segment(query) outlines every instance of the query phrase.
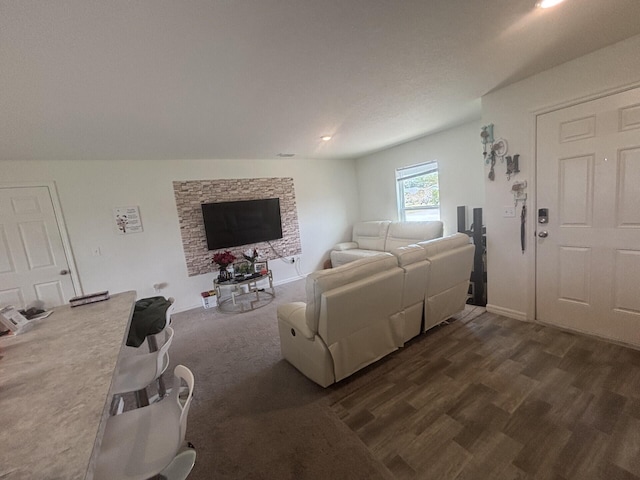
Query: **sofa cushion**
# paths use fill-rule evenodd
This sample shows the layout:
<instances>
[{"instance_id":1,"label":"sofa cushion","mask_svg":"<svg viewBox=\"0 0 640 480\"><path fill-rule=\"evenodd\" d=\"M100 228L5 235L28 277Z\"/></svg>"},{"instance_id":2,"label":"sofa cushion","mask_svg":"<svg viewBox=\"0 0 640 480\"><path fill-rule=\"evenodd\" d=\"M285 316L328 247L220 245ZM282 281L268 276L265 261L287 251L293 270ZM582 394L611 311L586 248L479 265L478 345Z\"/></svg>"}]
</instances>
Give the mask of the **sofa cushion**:
<instances>
[{"instance_id":1,"label":"sofa cushion","mask_svg":"<svg viewBox=\"0 0 640 480\"><path fill-rule=\"evenodd\" d=\"M389 252L397 258L398 264L401 268L417 262L426 260L427 258L425 249L419 246L420 245L413 245L403 246L394 248Z\"/></svg>"},{"instance_id":2,"label":"sofa cushion","mask_svg":"<svg viewBox=\"0 0 640 480\"><path fill-rule=\"evenodd\" d=\"M334 250L330 253L331 263L334 268L360 259L377 255L384 252L373 250L365 250L354 248L355 249L341 250Z\"/></svg>"},{"instance_id":3,"label":"sofa cushion","mask_svg":"<svg viewBox=\"0 0 640 480\"><path fill-rule=\"evenodd\" d=\"M412 244L418 242L442 237L443 233L443 223L440 221L426 221L422 222L392 222L389 226L384 251L389 252L395 248ZM364 248L361 244L359 248Z\"/></svg>"},{"instance_id":4,"label":"sofa cushion","mask_svg":"<svg viewBox=\"0 0 640 480\"><path fill-rule=\"evenodd\" d=\"M336 343L356 333L373 327L373 322L381 322L387 325L390 318L401 310L402 277L403 271L396 266L355 281L328 290L323 293L321 301L322 305L318 325L318 333L328 346ZM400 327L398 334L402 331Z\"/></svg>"},{"instance_id":5,"label":"sofa cushion","mask_svg":"<svg viewBox=\"0 0 640 480\"><path fill-rule=\"evenodd\" d=\"M416 244L425 249L427 258L430 258L441 253L470 243L471 241L470 237L462 233L457 233L449 236L428 241L421 241Z\"/></svg>"},{"instance_id":6,"label":"sofa cushion","mask_svg":"<svg viewBox=\"0 0 640 480\"><path fill-rule=\"evenodd\" d=\"M353 249L357 249L358 247L358 243L354 242L343 242L335 245L333 249L336 250L340 251Z\"/></svg>"},{"instance_id":7,"label":"sofa cushion","mask_svg":"<svg viewBox=\"0 0 640 480\"><path fill-rule=\"evenodd\" d=\"M425 249L427 257L430 263L427 298L458 285L469 281L475 248L471 243L470 237L462 233L458 233L447 237L426 242L420 242L419 245Z\"/></svg>"},{"instance_id":8,"label":"sofa cushion","mask_svg":"<svg viewBox=\"0 0 640 480\"><path fill-rule=\"evenodd\" d=\"M425 249L430 265L425 297L425 316L424 327L425 331L441 322L464 308L467 294L475 249L470 238L466 234L458 233L445 238L419 243Z\"/></svg>"},{"instance_id":9,"label":"sofa cushion","mask_svg":"<svg viewBox=\"0 0 640 480\"><path fill-rule=\"evenodd\" d=\"M352 241L358 243L358 248L365 250L376 250L380 252L385 252L385 243L389 226L391 222L389 221L369 221L367 222L359 222L354 224L352 232Z\"/></svg>"},{"instance_id":10,"label":"sofa cushion","mask_svg":"<svg viewBox=\"0 0 640 480\"><path fill-rule=\"evenodd\" d=\"M428 277L429 263L426 257L426 251L421 247L417 245L410 245L394 248L391 252L398 260L399 266L404 270L403 279L402 299L401 304L404 318L403 341L405 342L418 335L421 331L422 318L426 284Z\"/></svg>"},{"instance_id":11,"label":"sofa cushion","mask_svg":"<svg viewBox=\"0 0 640 480\"><path fill-rule=\"evenodd\" d=\"M318 332L318 321L321 308L322 294L328 291L362 279L366 279L377 273L387 271L393 268L397 268L397 262L396 257L389 253L378 252L376 255L360 259L335 268L313 272L307 276L305 286L307 302L306 313L306 321L311 331Z\"/></svg>"}]
</instances>

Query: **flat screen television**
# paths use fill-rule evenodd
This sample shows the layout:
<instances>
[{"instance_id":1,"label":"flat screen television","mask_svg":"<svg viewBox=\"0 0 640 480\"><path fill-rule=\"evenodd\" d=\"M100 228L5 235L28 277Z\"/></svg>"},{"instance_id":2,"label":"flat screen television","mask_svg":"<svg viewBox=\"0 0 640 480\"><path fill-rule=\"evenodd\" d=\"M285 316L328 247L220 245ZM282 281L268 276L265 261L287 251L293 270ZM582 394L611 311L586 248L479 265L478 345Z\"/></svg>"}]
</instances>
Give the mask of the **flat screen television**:
<instances>
[{"instance_id":1,"label":"flat screen television","mask_svg":"<svg viewBox=\"0 0 640 480\"><path fill-rule=\"evenodd\" d=\"M268 199L207 203L201 204L208 249L212 250L245 245L282 238L282 231L279 198L268 198Z\"/></svg>"}]
</instances>

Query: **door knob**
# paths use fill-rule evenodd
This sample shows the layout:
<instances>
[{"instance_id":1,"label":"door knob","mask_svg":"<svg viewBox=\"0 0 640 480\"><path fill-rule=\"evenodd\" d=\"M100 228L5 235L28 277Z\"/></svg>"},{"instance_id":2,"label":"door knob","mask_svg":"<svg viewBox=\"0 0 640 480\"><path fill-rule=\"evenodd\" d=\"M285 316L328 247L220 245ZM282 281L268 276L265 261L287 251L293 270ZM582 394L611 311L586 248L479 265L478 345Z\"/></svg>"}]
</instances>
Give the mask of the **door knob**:
<instances>
[{"instance_id":1,"label":"door knob","mask_svg":"<svg viewBox=\"0 0 640 480\"><path fill-rule=\"evenodd\" d=\"M64 269L60 271L60 275L66 275L70 273L69 270Z\"/></svg>"},{"instance_id":2,"label":"door knob","mask_svg":"<svg viewBox=\"0 0 640 480\"><path fill-rule=\"evenodd\" d=\"M542 231L538 233L538 236L541 238L546 238L548 236L548 232L546 231Z\"/></svg>"}]
</instances>

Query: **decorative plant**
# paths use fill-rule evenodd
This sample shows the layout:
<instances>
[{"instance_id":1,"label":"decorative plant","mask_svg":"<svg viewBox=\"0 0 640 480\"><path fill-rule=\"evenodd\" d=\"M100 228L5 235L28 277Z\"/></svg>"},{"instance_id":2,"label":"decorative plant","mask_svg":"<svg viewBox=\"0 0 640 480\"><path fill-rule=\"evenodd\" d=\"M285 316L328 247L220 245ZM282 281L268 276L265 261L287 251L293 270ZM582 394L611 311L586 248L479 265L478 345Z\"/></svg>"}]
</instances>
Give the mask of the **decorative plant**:
<instances>
[{"instance_id":1,"label":"decorative plant","mask_svg":"<svg viewBox=\"0 0 640 480\"><path fill-rule=\"evenodd\" d=\"M242 262L234 265L234 269L237 274L246 274L251 273L250 270L250 264L246 262Z\"/></svg>"},{"instance_id":2,"label":"decorative plant","mask_svg":"<svg viewBox=\"0 0 640 480\"><path fill-rule=\"evenodd\" d=\"M222 268L225 268L236 260L236 257L228 250L221 253L219 252L214 254L212 262L218 265Z\"/></svg>"},{"instance_id":3,"label":"decorative plant","mask_svg":"<svg viewBox=\"0 0 640 480\"><path fill-rule=\"evenodd\" d=\"M258 259L258 252L256 248L254 248L252 252L249 248L243 253L243 257L252 264Z\"/></svg>"}]
</instances>

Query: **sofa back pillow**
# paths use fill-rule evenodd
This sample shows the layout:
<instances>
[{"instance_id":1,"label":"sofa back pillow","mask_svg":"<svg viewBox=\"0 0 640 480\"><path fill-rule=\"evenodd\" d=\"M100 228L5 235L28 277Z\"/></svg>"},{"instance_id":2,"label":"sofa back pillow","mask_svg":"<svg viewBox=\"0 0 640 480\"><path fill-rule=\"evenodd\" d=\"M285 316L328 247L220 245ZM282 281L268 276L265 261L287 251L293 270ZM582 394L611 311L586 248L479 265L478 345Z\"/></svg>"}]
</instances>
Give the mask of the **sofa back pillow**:
<instances>
[{"instance_id":1,"label":"sofa back pillow","mask_svg":"<svg viewBox=\"0 0 640 480\"><path fill-rule=\"evenodd\" d=\"M418 245L414 244L394 248L390 253L394 255L398 261L398 265L403 268L409 265L422 261L426 261L427 257L425 249Z\"/></svg>"},{"instance_id":2,"label":"sofa back pillow","mask_svg":"<svg viewBox=\"0 0 640 480\"><path fill-rule=\"evenodd\" d=\"M429 259L443 252L471 243L471 239L468 235L461 233L457 233L446 237L417 243L420 246L425 249L427 258Z\"/></svg>"},{"instance_id":3,"label":"sofa back pillow","mask_svg":"<svg viewBox=\"0 0 640 480\"><path fill-rule=\"evenodd\" d=\"M381 252L385 252L385 242L389 226L391 222L386 220L384 221L377 221L359 222L354 224L352 234L352 240L358 243L358 248L366 250L376 250Z\"/></svg>"},{"instance_id":4,"label":"sofa back pillow","mask_svg":"<svg viewBox=\"0 0 640 480\"><path fill-rule=\"evenodd\" d=\"M399 266L404 270L402 305L403 308L409 307L419 302L424 299L426 285L428 278L428 271L429 265L424 248L417 245L410 245L393 249L391 253L397 258Z\"/></svg>"},{"instance_id":5,"label":"sofa back pillow","mask_svg":"<svg viewBox=\"0 0 640 480\"><path fill-rule=\"evenodd\" d=\"M437 238L442 237L443 233L443 222L439 221L424 221L420 222L392 222L389 227L386 241L384 251L389 252L398 247L405 246L416 243Z\"/></svg>"}]
</instances>

